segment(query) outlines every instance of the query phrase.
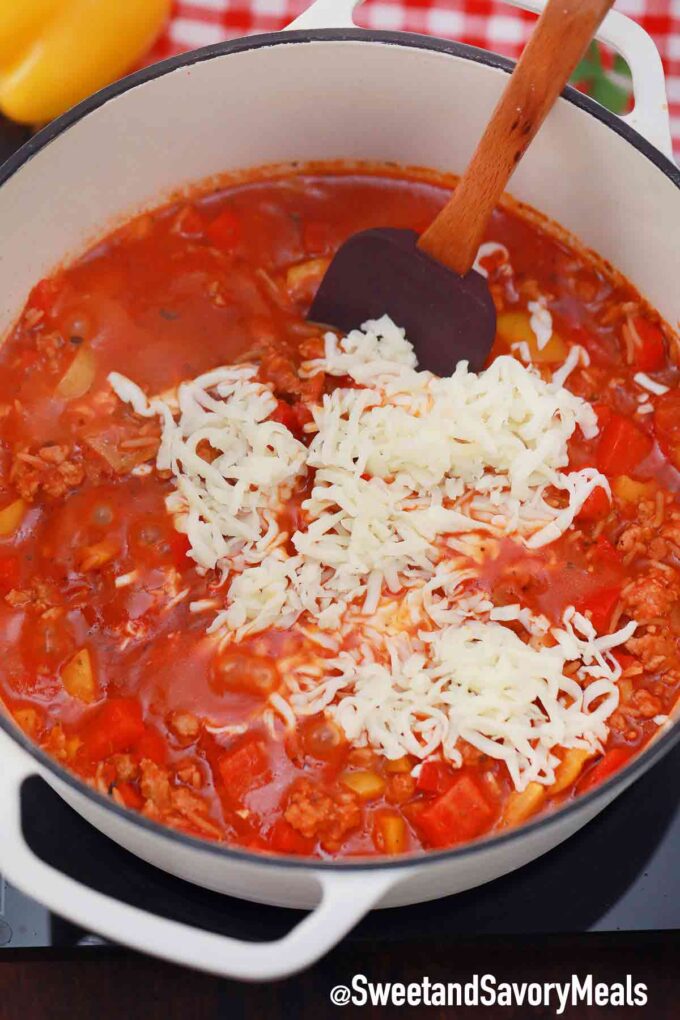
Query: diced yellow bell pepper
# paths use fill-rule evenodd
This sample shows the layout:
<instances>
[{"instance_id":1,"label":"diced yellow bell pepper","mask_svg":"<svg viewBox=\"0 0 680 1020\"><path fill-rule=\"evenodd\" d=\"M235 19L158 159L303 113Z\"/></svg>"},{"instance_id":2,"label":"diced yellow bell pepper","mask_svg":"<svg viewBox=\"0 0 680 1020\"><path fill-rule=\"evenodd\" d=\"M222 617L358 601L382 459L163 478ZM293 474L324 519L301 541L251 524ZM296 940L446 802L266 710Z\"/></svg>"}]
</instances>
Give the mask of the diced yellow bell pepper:
<instances>
[{"instance_id":1,"label":"diced yellow bell pepper","mask_svg":"<svg viewBox=\"0 0 680 1020\"><path fill-rule=\"evenodd\" d=\"M346 772L341 776L342 783L357 794L363 800L369 800L377 798L383 793L385 786L385 782L377 773L366 770Z\"/></svg>"},{"instance_id":2,"label":"diced yellow bell pepper","mask_svg":"<svg viewBox=\"0 0 680 1020\"><path fill-rule=\"evenodd\" d=\"M52 119L92 93L113 81L130 69L149 47L159 32L170 10L171 0L0 0L0 111L9 118L27 124L38 124Z\"/></svg>"},{"instance_id":3,"label":"diced yellow bell pepper","mask_svg":"<svg viewBox=\"0 0 680 1020\"><path fill-rule=\"evenodd\" d=\"M42 716L36 708L28 707L14 710L14 719L21 729L32 739L37 739L42 729L43 723Z\"/></svg>"},{"instance_id":4,"label":"diced yellow bell pepper","mask_svg":"<svg viewBox=\"0 0 680 1020\"><path fill-rule=\"evenodd\" d=\"M109 539L105 539L100 542L83 548L80 554L79 561L79 567L81 571L87 571L99 569L115 557L119 551L119 547L117 543Z\"/></svg>"},{"instance_id":5,"label":"diced yellow bell pepper","mask_svg":"<svg viewBox=\"0 0 680 1020\"><path fill-rule=\"evenodd\" d=\"M384 813L377 818L374 840L378 849L387 854L396 854L404 852L407 842L407 831L404 819L398 815Z\"/></svg>"},{"instance_id":6,"label":"diced yellow bell pepper","mask_svg":"<svg viewBox=\"0 0 680 1020\"><path fill-rule=\"evenodd\" d=\"M90 345L85 344L80 347L68 368L58 383L56 390L57 395L68 400L76 399L85 395L90 389L95 378L96 366L96 361Z\"/></svg>"},{"instance_id":7,"label":"diced yellow bell pepper","mask_svg":"<svg viewBox=\"0 0 680 1020\"><path fill-rule=\"evenodd\" d=\"M652 481L643 482L633 479L626 475L619 475L612 482L612 490L615 497L624 502L637 503L641 500L646 499L654 498L656 490L656 484Z\"/></svg>"},{"instance_id":8,"label":"diced yellow bell pepper","mask_svg":"<svg viewBox=\"0 0 680 1020\"><path fill-rule=\"evenodd\" d=\"M555 331L545 346L539 350L537 338L530 324L530 316L525 312L518 312L510 311L499 314L497 320L497 333L508 345L524 342L528 345L529 352L532 363L555 363L563 361L567 353L566 345L560 336Z\"/></svg>"},{"instance_id":9,"label":"diced yellow bell pepper","mask_svg":"<svg viewBox=\"0 0 680 1020\"><path fill-rule=\"evenodd\" d=\"M24 516L26 509L26 503L21 499L17 499L0 510L0 536L6 536L14 532L19 526Z\"/></svg>"},{"instance_id":10,"label":"diced yellow bell pepper","mask_svg":"<svg viewBox=\"0 0 680 1020\"><path fill-rule=\"evenodd\" d=\"M567 750L559 766L557 767L555 775L555 781L548 789L548 794L552 796L562 791L575 782L582 770L584 763L592 756L592 752L585 749L573 748Z\"/></svg>"},{"instance_id":11,"label":"diced yellow bell pepper","mask_svg":"<svg viewBox=\"0 0 680 1020\"><path fill-rule=\"evenodd\" d=\"M539 810L546 798L546 790L544 786L536 782L530 782L522 792L513 791L509 796L503 813L502 824L509 827L516 826L524 821Z\"/></svg>"},{"instance_id":12,"label":"diced yellow bell pepper","mask_svg":"<svg viewBox=\"0 0 680 1020\"><path fill-rule=\"evenodd\" d=\"M310 300L330 264L330 258L315 258L292 266L286 272L286 287L293 300Z\"/></svg>"},{"instance_id":13,"label":"diced yellow bell pepper","mask_svg":"<svg viewBox=\"0 0 680 1020\"><path fill-rule=\"evenodd\" d=\"M91 657L88 648L82 648L71 657L61 671L61 679L64 687L71 696L87 703L93 702L97 696L97 687Z\"/></svg>"}]
</instances>

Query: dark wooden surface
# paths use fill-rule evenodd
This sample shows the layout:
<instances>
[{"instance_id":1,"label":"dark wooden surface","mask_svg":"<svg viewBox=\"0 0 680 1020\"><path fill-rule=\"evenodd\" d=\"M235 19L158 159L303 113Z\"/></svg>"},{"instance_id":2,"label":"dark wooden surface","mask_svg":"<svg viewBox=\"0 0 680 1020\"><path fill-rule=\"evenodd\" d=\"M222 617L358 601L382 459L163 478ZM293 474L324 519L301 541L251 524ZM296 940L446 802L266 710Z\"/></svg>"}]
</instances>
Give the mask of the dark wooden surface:
<instances>
[{"instance_id":1,"label":"dark wooden surface","mask_svg":"<svg viewBox=\"0 0 680 1020\"><path fill-rule=\"evenodd\" d=\"M642 1008L577 1007L567 1009L565 1016L585 1020L630 1017L675 1020L680 1016L680 937L676 934L626 934L518 939L443 944L434 952L431 944L397 944L386 949L378 945L346 943L306 974L270 985L246 985L216 979L126 952L94 949L87 958L26 952L0 956L0 1020L79 1020L85 1018L128 1020L238 1020L242 1017L278 1020L312 1020L331 1015L392 1016L398 1014L434 1017L500 1017L510 1020L540 1020L555 1016L554 1011L541 1008L458 1008L333 1007L328 998L332 986L348 983L353 974L364 973L373 981L411 981L427 974L432 981L467 981L473 973L494 973L499 981L563 981L571 975L592 973L596 981L623 981L627 972L649 986L649 1004Z\"/></svg>"}]
</instances>

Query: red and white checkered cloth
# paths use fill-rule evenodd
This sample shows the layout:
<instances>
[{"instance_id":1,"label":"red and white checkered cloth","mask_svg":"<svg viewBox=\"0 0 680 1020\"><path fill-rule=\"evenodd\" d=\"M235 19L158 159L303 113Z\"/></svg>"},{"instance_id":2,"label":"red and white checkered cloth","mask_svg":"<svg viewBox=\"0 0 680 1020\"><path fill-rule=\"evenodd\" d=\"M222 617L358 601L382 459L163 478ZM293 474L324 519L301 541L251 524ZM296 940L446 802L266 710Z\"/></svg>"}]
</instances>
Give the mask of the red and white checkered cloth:
<instances>
[{"instance_id":1,"label":"red and white checkered cloth","mask_svg":"<svg viewBox=\"0 0 680 1020\"><path fill-rule=\"evenodd\" d=\"M531 31L534 16L497 0L367 0L356 11L357 24L376 29L411 31L453 39L517 58ZM311 4L311 0L174 0L173 15L167 28L148 58L154 60L233 37L280 30ZM676 154L680 159L680 0L617 0L616 9L638 21L654 39L664 64L671 112L671 125Z\"/></svg>"}]
</instances>

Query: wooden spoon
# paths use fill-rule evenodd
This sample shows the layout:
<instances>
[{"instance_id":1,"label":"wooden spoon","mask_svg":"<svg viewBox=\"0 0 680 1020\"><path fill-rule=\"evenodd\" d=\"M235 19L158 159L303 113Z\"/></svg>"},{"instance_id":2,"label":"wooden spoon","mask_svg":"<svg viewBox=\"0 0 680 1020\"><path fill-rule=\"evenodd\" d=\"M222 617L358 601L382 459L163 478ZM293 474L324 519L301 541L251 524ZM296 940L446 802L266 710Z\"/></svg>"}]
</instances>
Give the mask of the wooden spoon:
<instances>
[{"instance_id":1,"label":"wooden spoon","mask_svg":"<svg viewBox=\"0 0 680 1020\"><path fill-rule=\"evenodd\" d=\"M450 375L458 361L466 359L474 371L483 368L495 336L495 308L485 278L472 268L490 217L512 174L568 80L614 0L549 0L480 140L468 168L455 189L453 196L419 239L415 231L377 227L351 236L339 249L324 276L307 316L311 322L328 324L345 332L387 312L413 342L420 366L440 375Z\"/></svg>"}]
</instances>

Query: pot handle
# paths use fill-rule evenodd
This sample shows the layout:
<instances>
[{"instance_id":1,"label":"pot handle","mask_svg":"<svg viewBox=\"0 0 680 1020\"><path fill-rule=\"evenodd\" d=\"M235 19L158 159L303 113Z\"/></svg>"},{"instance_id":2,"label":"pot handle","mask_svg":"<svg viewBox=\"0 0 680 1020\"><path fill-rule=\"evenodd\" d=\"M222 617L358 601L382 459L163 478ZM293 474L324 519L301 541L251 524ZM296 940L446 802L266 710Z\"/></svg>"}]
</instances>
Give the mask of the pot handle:
<instances>
[{"instance_id":1,"label":"pot handle","mask_svg":"<svg viewBox=\"0 0 680 1020\"><path fill-rule=\"evenodd\" d=\"M664 71L660 55L652 38L642 27L630 18L616 11L610 11L602 22L596 36L597 39L609 45L622 55L631 70L634 101L634 110L620 118L639 133L655 147L672 160L673 153L668 102L666 92ZM539 13L544 9L547 0L505 0L511 5Z\"/></svg>"},{"instance_id":2,"label":"pot handle","mask_svg":"<svg viewBox=\"0 0 680 1020\"><path fill-rule=\"evenodd\" d=\"M117 900L79 883L37 857L26 843L22 832L19 794L23 781L41 770L0 730L0 868L10 882L54 911L81 926L142 952L157 955L180 965L189 966L224 977L257 981L278 979L294 973L312 964L341 940L399 878L394 871L381 874L373 870L359 874L324 873L320 868L312 873L322 892L319 904L287 934L278 940L259 943L216 934L156 915Z\"/></svg>"},{"instance_id":3,"label":"pot handle","mask_svg":"<svg viewBox=\"0 0 680 1020\"><path fill-rule=\"evenodd\" d=\"M640 25L616 10L606 16L597 33L597 38L611 46L623 56L631 70L635 105L633 111L621 118L664 154L673 160L673 152L664 71L659 53L651 37ZM287 26L287 30L337 28L355 27L352 14L362 0L316 0L297 19ZM546 0L505 0L512 5L538 13L543 10Z\"/></svg>"}]
</instances>

